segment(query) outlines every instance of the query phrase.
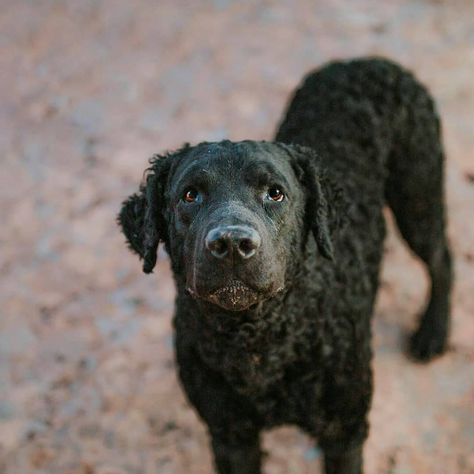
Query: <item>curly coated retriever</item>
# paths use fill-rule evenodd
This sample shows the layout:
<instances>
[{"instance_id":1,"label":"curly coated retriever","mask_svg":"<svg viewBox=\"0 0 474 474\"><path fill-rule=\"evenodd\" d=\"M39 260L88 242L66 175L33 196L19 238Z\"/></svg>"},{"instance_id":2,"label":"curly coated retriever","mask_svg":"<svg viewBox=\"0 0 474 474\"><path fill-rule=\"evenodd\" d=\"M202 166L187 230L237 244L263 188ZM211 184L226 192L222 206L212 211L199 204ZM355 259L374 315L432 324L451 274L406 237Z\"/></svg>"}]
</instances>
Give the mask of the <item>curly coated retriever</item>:
<instances>
[{"instance_id":1,"label":"curly coated retriever","mask_svg":"<svg viewBox=\"0 0 474 474\"><path fill-rule=\"evenodd\" d=\"M438 115L427 91L410 73L390 61L374 58L331 63L308 75L293 97L274 143L253 141L204 143L152 158L140 191L125 201L118 219L130 246L144 261L143 270L149 274L154 269L159 241L163 242L171 260L177 290L175 322L177 359L181 381L188 398L208 426L217 472L224 474L257 474L261 468L260 430L293 423L318 440L323 451L326 473L362 473L362 446L368 432L367 415L372 397L371 350L371 318L378 286L385 231L383 206L389 204L404 240L426 265L431 282L429 303L410 342L411 356L424 361L445 351L448 330L452 273L450 254L446 237L443 189L443 153Z\"/></svg>"}]
</instances>

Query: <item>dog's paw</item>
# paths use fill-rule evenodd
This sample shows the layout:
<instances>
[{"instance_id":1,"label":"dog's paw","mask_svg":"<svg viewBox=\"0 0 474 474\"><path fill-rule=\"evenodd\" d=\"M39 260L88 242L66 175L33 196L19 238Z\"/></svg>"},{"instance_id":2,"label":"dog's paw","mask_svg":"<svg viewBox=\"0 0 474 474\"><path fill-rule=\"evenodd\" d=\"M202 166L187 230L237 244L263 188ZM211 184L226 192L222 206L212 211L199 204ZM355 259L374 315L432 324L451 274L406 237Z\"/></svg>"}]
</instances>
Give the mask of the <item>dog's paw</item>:
<instances>
[{"instance_id":1,"label":"dog's paw","mask_svg":"<svg viewBox=\"0 0 474 474\"><path fill-rule=\"evenodd\" d=\"M434 326L429 319L427 323L425 318L423 318L422 322L417 330L410 337L408 350L411 357L420 362L427 362L436 357L444 353L447 347L447 330L445 329Z\"/></svg>"}]
</instances>

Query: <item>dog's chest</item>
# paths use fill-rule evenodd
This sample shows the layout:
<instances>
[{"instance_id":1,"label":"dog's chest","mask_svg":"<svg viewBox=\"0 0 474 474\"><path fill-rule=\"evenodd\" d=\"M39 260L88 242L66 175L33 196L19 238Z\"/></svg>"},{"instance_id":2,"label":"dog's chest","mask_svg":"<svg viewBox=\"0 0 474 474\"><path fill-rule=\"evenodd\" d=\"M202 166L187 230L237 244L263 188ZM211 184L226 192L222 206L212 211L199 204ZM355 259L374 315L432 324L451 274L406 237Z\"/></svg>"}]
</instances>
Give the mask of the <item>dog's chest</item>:
<instances>
[{"instance_id":1,"label":"dog's chest","mask_svg":"<svg viewBox=\"0 0 474 474\"><path fill-rule=\"evenodd\" d=\"M211 330L205 331L198 345L198 349L203 362L210 368L221 374L232 387L237 392L256 401L262 398L288 398L288 393L294 380L303 377L315 379L317 370L322 361L322 344L313 325L314 319L312 323L300 322L298 332L276 322L266 327L256 327L249 324L244 324L235 331L227 331L221 335Z\"/></svg>"},{"instance_id":2,"label":"dog's chest","mask_svg":"<svg viewBox=\"0 0 474 474\"><path fill-rule=\"evenodd\" d=\"M283 377L286 365L293 359L292 355L286 346L270 344L262 338L258 340L253 340L241 334L234 335L218 336L214 335L199 345L199 352L204 363L224 377L236 391L246 395L262 393L271 385Z\"/></svg>"},{"instance_id":3,"label":"dog's chest","mask_svg":"<svg viewBox=\"0 0 474 474\"><path fill-rule=\"evenodd\" d=\"M246 343L220 344L214 339L215 345L207 343L198 349L204 363L214 370L220 373L234 390L252 403L268 427L288 423L300 423L309 406L317 407L321 396L323 373L319 364L319 357L313 354L313 359L301 358L294 349L293 345L287 339L284 344L263 344L251 346Z\"/></svg>"}]
</instances>

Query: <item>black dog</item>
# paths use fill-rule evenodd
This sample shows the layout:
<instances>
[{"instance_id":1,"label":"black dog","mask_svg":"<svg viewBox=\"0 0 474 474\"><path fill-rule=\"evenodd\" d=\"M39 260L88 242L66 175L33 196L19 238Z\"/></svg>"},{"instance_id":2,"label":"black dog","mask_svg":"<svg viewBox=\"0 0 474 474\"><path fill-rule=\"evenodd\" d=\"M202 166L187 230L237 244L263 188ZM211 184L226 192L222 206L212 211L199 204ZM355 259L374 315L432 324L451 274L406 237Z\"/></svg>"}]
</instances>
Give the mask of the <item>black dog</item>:
<instances>
[{"instance_id":1,"label":"black dog","mask_svg":"<svg viewBox=\"0 0 474 474\"><path fill-rule=\"evenodd\" d=\"M443 156L438 118L431 97L411 74L385 59L370 59L333 63L308 76L295 95L274 142L204 143L152 158L144 185L122 205L119 221L131 247L144 261L143 271L150 274L155 264L158 244L162 240L171 259L177 290L175 323L177 358L181 380L189 399L208 426L218 473L259 474L261 461L259 431L284 424L294 424L316 438L324 452L326 473L362 473L362 447L368 431L367 416L372 394L370 321L376 294L385 230L382 208L387 202L409 247L425 262L431 281L431 296L419 327L411 339L411 355L425 361L445 350L448 329L451 281L451 259L446 238L443 198Z\"/></svg>"}]
</instances>

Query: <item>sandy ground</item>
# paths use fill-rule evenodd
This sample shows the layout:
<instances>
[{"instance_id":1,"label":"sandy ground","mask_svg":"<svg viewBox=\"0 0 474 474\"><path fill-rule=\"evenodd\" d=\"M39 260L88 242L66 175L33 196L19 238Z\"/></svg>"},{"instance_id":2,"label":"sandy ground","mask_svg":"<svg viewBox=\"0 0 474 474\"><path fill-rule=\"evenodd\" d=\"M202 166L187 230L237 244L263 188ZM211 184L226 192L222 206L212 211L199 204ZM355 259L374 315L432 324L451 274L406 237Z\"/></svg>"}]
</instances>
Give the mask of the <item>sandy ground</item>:
<instances>
[{"instance_id":1,"label":"sandy ground","mask_svg":"<svg viewBox=\"0 0 474 474\"><path fill-rule=\"evenodd\" d=\"M474 159L474 3L469 0L437 1L232 1L228 0L132 2L126 0L28 1L0 0L0 198L1 202L0 365L0 472L8 474L203 474L212 472L205 430L184 398L175 376L171 323L174 290L166 256L162 253L154 276L142 275L138 261L127 251L114 221L122 199L135 190L150 154L206 139L270 139L289 95L304 73L328 59L370 54L388 55L414 70L435 95L443 119L447 157L447 191L450 237L457 261L451 344L447 354L425 367L406 359L402 345L422 306L426 288L425 274L390 227L380 295L375 316L375 394L371 416L372 431L365 450L367 474L474 473L474 247ZM284 428L265 435L267 474L320 472L320 451L312 447L310 440L294 429Z\"/></svg>"}]
</instances>

